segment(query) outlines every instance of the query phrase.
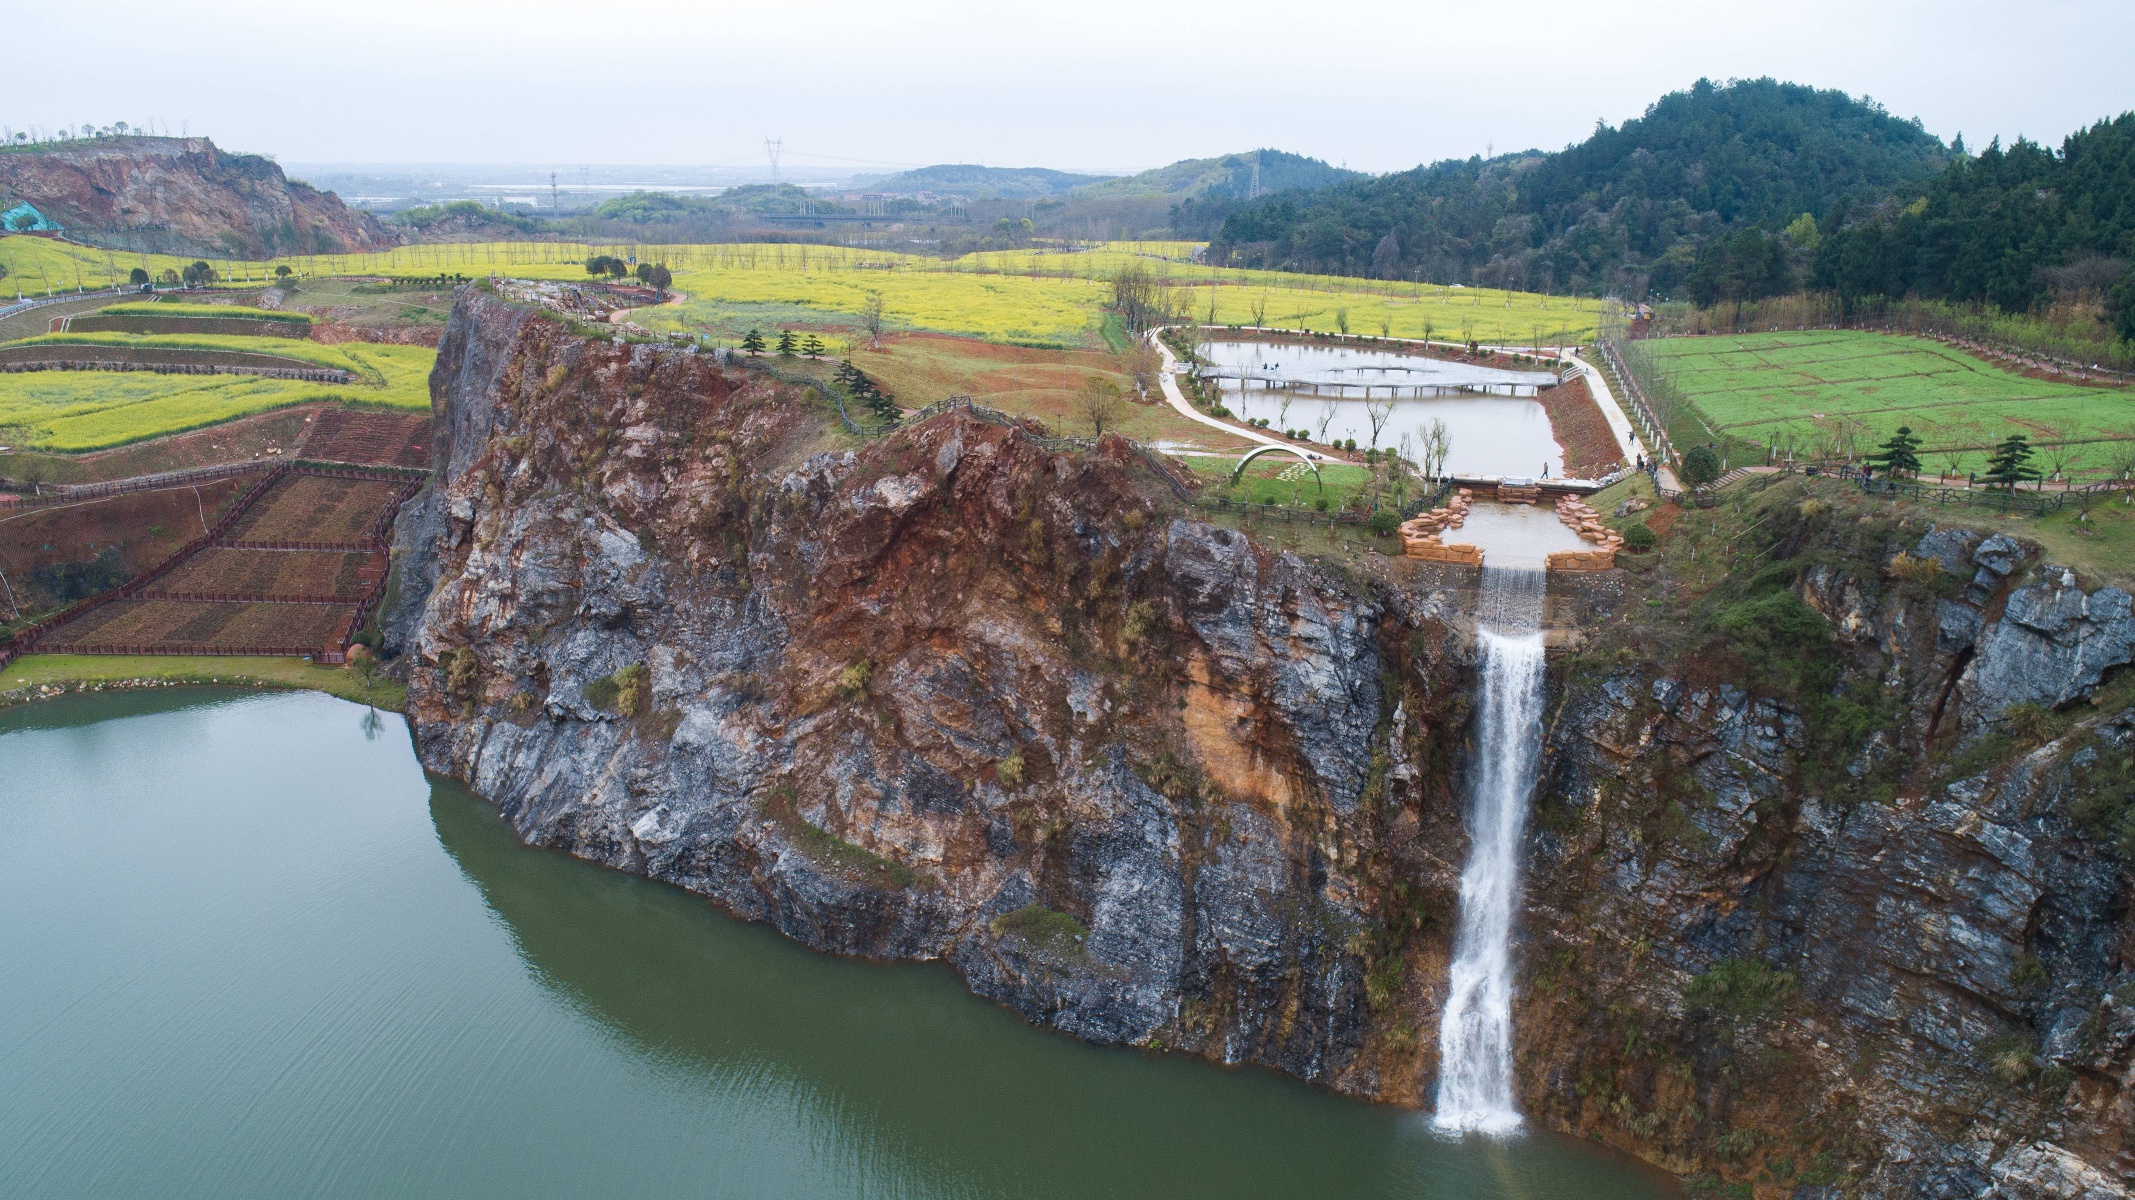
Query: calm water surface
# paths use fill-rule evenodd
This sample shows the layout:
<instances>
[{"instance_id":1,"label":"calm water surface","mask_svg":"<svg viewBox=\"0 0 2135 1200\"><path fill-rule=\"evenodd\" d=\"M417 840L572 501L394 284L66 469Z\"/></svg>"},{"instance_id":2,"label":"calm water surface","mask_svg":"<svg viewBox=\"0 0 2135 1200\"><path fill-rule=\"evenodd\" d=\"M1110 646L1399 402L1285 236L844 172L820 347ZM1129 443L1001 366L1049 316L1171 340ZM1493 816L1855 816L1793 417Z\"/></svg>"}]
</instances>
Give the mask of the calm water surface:
<instances>
[{"instance_id":1,"label":"calm water surface","mask_svg":"<svg viewBox=\"0 0 2135 1200\"><path fill-rule=\"evenodd\" d=\"M1225 406L1247 419L1269 419L1272 429L1305 428L1318 440L1324 417L1327 439L1355 438L1360 448L1371 443L1371 430L1362 393L1353 389L1346 399L1265 389L1261 380L1382 385L1518 384L1527 389L1555 380L1553 374L1498 369L1378 350L1217 340L1206 346L1208 356L1226 376L1249 375L1251 383L1225 377L1220 384ZM1378 440L1381 448L1396 449L1404 433L1420 448L1422 433L1434 418L1445 421L1452 438L1447 470L1461 475L1562 476L1563 455L1552 434L1546 411L1538 400L1500 395L1399 399Z\"/></svg>"},{"instance_id":2,"label":"calm water surface","mask_svg":"<svg viewBox=\"0 0 2135 1200\"><path fill-rule=\"evenodd\" d=\"M1667 1194L1649 1174L1556 1137L1461 1145L1435 1140L1419 1116L1341 1098L1272 1074L1086 1045L1026 1026L931 965L882 966L817 956L676 890L519 845L483 802L420 771L401 721L321 696L173 692L69 698L0 715L0 1196L14 1197L1187 1197L1407 1197L1638 1200Z\"/></svg>"}]
</instances>

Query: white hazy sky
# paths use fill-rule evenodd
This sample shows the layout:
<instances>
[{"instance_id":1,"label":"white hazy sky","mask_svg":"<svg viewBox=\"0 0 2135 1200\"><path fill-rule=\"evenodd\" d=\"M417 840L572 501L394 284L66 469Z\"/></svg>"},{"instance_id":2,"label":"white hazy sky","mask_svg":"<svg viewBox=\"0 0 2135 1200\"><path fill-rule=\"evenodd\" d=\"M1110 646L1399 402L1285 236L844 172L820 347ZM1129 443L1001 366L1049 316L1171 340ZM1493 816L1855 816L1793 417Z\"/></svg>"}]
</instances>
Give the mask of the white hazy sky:
<instances>
[{"instance_id":1,"label":"white hazy sky","mask_svg":"<svg viewBox=\"0 0 2135 1200\"><path fill-rule=\"evenodd\" d=\"M1264 145L1379 172L1481 151L1563 146L1699 78L1769 76L1871 96L1944 138L2028 135L2046 140L2135 106L2135 4L2127 0L1794 1L1787 3L1366 0L1092 0L1047 4L961 0L751 0L741 3L658 0L368 0L358 3L123 0L85 4L20 3L5 17L9 85L0 97L0 121L18 127L153 118L290 162L761 163L764 136L782 136L792 165L874 167L956 162L1125 170Z\"/></svg>"}]
</instances>

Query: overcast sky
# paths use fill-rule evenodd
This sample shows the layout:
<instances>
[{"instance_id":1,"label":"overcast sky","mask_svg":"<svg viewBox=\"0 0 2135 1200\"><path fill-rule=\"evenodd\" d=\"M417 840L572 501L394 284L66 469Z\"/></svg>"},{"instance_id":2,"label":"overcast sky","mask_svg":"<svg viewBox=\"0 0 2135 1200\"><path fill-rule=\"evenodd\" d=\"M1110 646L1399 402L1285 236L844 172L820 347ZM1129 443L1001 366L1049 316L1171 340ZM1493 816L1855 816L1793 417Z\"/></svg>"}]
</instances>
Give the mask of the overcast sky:
<instances>
[{"instance_id":1,"label":"overcast sky","mask_svg":"<svg viewBox=\"0 0 2135 1200\"><path fill-rule=\"evenodd\" d=\"M789 164L875 168L943 162L1128 170L1257 146L1286 149L1377 172L1487 149L1559 148L1697 79L1766 76L1869 95L1941 136L2059 139L2074 128L2135 107L2135 3L2125 0L1944 1L1798 0L1780 5L1515 1L1104 0L1045 4L995 0L750 0L746 3L570 0L369 0L355 4L241 3L231 0L12 5L5 26L10 47L0 121L17 127L151 118L288 162L759 164L766 134L782 137Z\"/></svg>"}]
</instances>

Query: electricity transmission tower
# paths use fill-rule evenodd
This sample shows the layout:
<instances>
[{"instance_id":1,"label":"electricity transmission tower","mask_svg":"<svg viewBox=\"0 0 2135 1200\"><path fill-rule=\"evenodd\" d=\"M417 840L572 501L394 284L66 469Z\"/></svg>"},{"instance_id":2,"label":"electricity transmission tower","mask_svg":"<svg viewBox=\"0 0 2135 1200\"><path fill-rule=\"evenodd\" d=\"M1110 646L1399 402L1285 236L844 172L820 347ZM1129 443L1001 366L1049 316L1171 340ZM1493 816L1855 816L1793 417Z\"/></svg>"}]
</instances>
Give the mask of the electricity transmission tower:
<instances>
[{"instance_id":1,"label":"electricity transmission tower","mask_svg":"<svg viewBox=\"0 0 2135 1200\"><path fill-rule=\"evenodd\" d=\"M766 136L764 142L770 164L773 184L777 185L780 181L779 176L779 162L782 151L783 139L776 139Z\"/></svg>"}]
</instances>

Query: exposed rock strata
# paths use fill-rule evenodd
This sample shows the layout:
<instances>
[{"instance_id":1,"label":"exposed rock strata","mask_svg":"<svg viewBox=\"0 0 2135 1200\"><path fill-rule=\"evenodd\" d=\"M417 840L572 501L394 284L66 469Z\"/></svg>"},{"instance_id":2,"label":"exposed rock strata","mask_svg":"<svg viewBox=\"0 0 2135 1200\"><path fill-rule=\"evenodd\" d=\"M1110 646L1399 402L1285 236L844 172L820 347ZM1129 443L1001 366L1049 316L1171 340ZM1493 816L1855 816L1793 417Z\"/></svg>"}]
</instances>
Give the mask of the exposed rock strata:
<instances>
[{"instance_id":1,"label":"exposed rock strata","mask_svg":"<svg viewBox=\"0 0 2135 1200\"><path fill-rule=\"evenodd\" d=\"M347 208L338 197L286 179L280 167L265 157L224 152L206 138L125 137L63 145L46 150L0 155L0 196L27 201L66 227L69 238L119 248L164 253L259 258L280 254L357 252L397 245L400 239L369 214Z\"/></svg>"},{"instance_id":2,"label":"exposed rock strata","mask_svg":"<svg viewBox=\"0 0 2135 1200\"><path fill-rule=\"evenodd\" d=\"M1413 1105L1427 1102L1458 864L1466 851L1456 796L1470 679L1456 591L1431 585L1433 566L1391 561L1359 576L1175 515L1123 446L1055 455L1012 430L954 415L848 450L806 403L692 355L592 342L468 289L440 349L436 489L403 511L392 641L412 652L411 715L423 761L492 797L524 838L678 884L822 950L952 962L975 990L1072 1034L1266 1064L1349 1091ZM2020 549L1943 531L1915 551L1987 575L1963 595L1907 591L1833 567L1805 575L1800 594L1828 617L1853 670L1889 680L1892 714L1838 771L1873 782L1934 747L1979 747L1963 776L1842 806L1817 774L1823 727L1782 701L1680 664L1580 660L1553 672L1548 757L1532 850L1519 1054L1529 1109L1693 1175L1756 1182L1770 1195L2120 1196L2135 1036L2126 867L2071 814L2110 755L2129 753L2135 719L2105 714L2026 754L1986 754L2012 709L2078 700L2127 652L2126 598L2028 574ZM1792 981L1768 1011L1714 1011L1707 982L1728 962L1756 962Z\"/></svg>"}]
</instances>

